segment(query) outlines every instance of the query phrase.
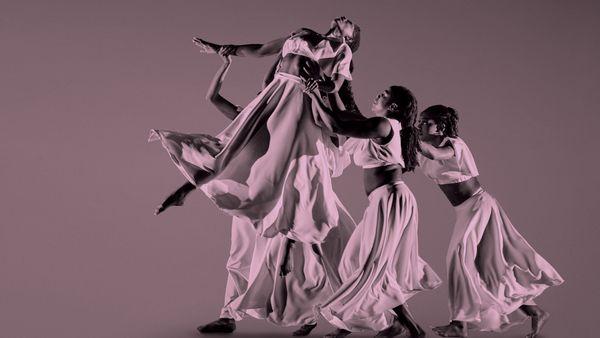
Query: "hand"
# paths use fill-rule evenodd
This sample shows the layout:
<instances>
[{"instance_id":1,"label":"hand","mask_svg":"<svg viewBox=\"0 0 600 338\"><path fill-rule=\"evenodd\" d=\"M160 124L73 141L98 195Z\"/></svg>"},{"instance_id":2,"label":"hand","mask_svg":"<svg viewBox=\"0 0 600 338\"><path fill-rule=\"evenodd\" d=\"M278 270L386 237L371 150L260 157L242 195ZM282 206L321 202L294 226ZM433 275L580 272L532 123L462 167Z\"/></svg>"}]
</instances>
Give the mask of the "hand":
<instances>
[{"instance_id":1,"label":"hand","mask_svg":"<svg viewBox=\"0 0 600 338\"><path fill-rule=\"evenodd\" d=\"M229 45L223 45L225 46L221 46L218 52L219 56L223 59L224 62L228 64L232 62L232 58L231 55L235 53L235 46Z\"/></svg>"},{"instance_id":2,"label":"hand","mask_svg":"<svg viewBox=\"0 0 600 338\"><path fill-rule=\"evenodd\" d=\"M187 194L183 193L178 190L171 194L155 209L154 214L158 215L163 212L167 209L173 206L182 206L185 198Z\"/></svg>"},{"instance_id":3,"label":"hand","mask_svg":"<svg viewBox=\"0 0 600 338\"><path fill-rule=\"evenodd\" d=\"M303 78L303 86L304 84L303 92L309 94L307 93L311 93L318 89L318 80L317 80L313 78Z\"/></svg>"},{"instance_id":4,"label":"hand","mask_svg":"<svg viewBox=\"0 0 600 338\"><path fill-rule=\"evenodd\" d=\"M193 37L193 42L199 47L200 47L202 53L213 54L213 53L217 53L221 47L220 45L214 44L197 37Z\"/></svg>"}]
</instances>

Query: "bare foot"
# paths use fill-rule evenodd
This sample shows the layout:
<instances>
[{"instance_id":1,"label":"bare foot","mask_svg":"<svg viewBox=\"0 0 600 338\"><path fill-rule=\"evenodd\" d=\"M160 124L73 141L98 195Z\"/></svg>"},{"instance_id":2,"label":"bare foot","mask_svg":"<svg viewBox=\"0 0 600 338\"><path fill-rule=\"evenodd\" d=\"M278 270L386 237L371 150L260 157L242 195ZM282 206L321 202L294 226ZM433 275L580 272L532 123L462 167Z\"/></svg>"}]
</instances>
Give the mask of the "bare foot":
<instances>
[{"instance_id":1,"label":"bare foot","mask_svg":"<svg viewBox=\"0 0 600 338\"><path fill-rule=\"evenodd\" d=\"M540 309L540 312L532 316L531 315L532 325L532 332L526 335L526 338L534 338L538 337L540 333L542 328L545 324L548 319L549 319L550 315L549 313L544 311Z\"/></svg>"},{"instance_id":2,"label":"bare foot","mask_svg":"<svg viewBox=\"0 0 600 338\"><path fill-rule=\"evenodd\" d=\"M201 333L230 333L235 331L236 327L235 320L228 318L220 318L217 320L202 326L200 326L196 329Z\"/></svg>"},{"instance_id":3,"label":"bare foot","mask_svg":"<svg viewBox=\"0 0 600 338\"><path fill-rule=\"evenodd\" d=\"M182 206L183 204L187 194L183 193L182 192L178 190L173 193L166 198L159 206L157 206L154 212L155 215L158 215L163 212L167 209L173 206Z\"/></svg>"},{"instance_id":4,"label":"bare foot","mask_svg":"<svg viewBox=\"0 0 600 338\"><path fill-rule=\"evenodd\" d=\"M307 324L303 325L298 329L291 334L294 336L305 336L309 335L312 330L317 326L316 322L315 324Z\"/></svg>"},{"instance_id":5,"label":"bare foot","mask_svg":"<svg viewBox=\"0 0 600 338\"><path fill-rule=\"evenodd\" d=\"M211 43L200 38L194 36L193 41L201 50L201 52L211 54L218 53L219 50L221 46L213 43Z\"/></svg>"},{"instance_id":6,"label":"bare foot","mask_svg":"<svg viewBox=\"0 0 600 338\"><path fill-rule=\"evenodd\" d=\"M397 319L395 319L391 326L383 330L378 332L375 336L376 337L394 337L403 334L406 329L402 325Z\"/></svg>"},{"instance_id":7,"label":"bare foot","mask_svg":"<svg viewBox=\"0 0 600 338\"><path fill-rule=\"evenodd\" d=\"M449 324L444 326L438 326L433 328L433 331L440 336L445 337L467 337L467 330L466 325L462 325L459 323L454 321Z\"/></svg>"},{"instance_id":8,"label":"bare foot","mask_svg":"<svg viewBox=\"0 0 600 338\"><path fill-rule=\"evenodd\" d=\"M351 334L351 331L350 331L343 329L339 329L339 328L334 331L325 335L324 337L331 338L341 338L346 337L346 336Z\"/></svg>"}]
</instances>

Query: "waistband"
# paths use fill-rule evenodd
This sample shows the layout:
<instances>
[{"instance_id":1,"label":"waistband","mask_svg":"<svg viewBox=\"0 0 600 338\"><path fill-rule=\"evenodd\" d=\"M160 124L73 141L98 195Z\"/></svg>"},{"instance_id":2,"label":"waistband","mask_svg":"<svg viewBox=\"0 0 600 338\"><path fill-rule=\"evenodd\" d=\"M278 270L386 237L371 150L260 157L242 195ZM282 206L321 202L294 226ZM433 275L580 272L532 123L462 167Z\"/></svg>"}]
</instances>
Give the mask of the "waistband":
<instances>
[{"instance_id":1,"label":"waistband","mask_svg":"<svg viewBox=\"0 0 600 338\"><path fill-rule=\"evenodd\" d=\"M480 195L483 193L484 193L484 189L481 187L479 187L471 196L460 204L456 206L453 207L456 209L460 209L466 207L470 202L474 200Z\"/></svg>"},{"instance_id":2,"label":"waistband","mask_svg":"<svg viewBox=\"0 0 600 338\"><path fill-rule=\"evenodd\" d=\"M288 79L299 83L302 83L302 79L299 76L287 73L281 72L276 72L274 76L276 77Z\"/></svg>"},{"instance_id":3,"label":"waistband","mask_svg":"<svg viewBox=\"0 0 600 338\"><path fill-rule=\"evenodd\" d=\"M371 191L368 196L369 199L381 192L394 188L396 186L401 185L406 186L406 183L403 181L396 181L386 184L380 186Z\"/></svg>"}]
</instances>

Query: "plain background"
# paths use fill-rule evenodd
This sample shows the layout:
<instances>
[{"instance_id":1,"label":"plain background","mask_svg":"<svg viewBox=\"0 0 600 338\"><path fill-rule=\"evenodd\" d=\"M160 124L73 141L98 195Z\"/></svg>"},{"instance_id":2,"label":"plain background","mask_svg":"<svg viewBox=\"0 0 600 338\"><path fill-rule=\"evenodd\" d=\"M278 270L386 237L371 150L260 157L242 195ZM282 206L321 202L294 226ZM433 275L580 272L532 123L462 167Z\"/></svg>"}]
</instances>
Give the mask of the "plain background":
<instances>
[{"instance_id":1,"label":"plain background","mask_svg":"<svg viewBox=\"0 0 600 338\"><path fill-rule=\"evenodd\" d=\"M358 104L366 114L374 95L391 84L405 85L416 94L421 108L440 103L455 107L460 113L460 133L475 154L484 187L500 201L521 233L567 279L564 285L546 291L538 302L554 316L545 329L545 337L592 337L598 303L598 151L600 50L597 38L600 31L600 4L591 1L164 1L4 1L0 6L0 146L2 158L0 168L0 338L132 337L167 338L196 337L195 327L218 317L226 279L225 263L229 247L230 218L216 209L202 193L193 194L184 206L153 217L153 209L167 194L184 181L158 143L145 143L150 127L217 134L228 121L204 100L204 92L221 61L214 55L201 55L191 41L194 35L224 43L264 42L304 26L325 32L331 19L343 14L362 26L362 45L355 57L354 88ZM455 214L439 190L418 172L406 178L420 205L420 253L442 277L445 273L444 258ZM222 92L235 103L245 106L258 91L264 74L274 59L235 59ZM424 327L448 322L446 285L414 297L409 305ZM358 221L366 205L360 170L353 168L335 182L336 191ZM254 319L239 323L237 337L276 337L290 332ZM519 337L528 331L524 325L501 335L473 333L472 337L494 336ZM326 333L332 328L324 322L315 333Z\"/></svg>"}]
</instances>

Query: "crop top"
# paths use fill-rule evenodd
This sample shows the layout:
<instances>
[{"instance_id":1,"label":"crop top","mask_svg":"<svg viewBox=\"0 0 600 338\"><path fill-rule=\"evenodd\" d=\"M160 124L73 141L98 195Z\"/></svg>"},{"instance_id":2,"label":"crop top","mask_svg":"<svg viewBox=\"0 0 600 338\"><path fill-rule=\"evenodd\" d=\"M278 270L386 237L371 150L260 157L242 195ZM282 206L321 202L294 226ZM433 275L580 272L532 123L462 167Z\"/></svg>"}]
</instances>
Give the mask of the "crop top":
<instances>
[{"instance_id":1,"label":"crop top","mask_svg":"<svg viewBox=\"0 0 600 338\"><path fill-rule=\"evenodd\" d=\"M472 153L464 141L459 137L454 138L446 137L439 146L443 146L449 143L454 148L454 156L446 160L432 160L419 153L418 156L420 166L425 176L431 179L439 185L457 183L462 182L479 175Z\"/></svg>"},{"instance_id":2,"label":"crop top","mask_svg":"<svg viewBox=\"0 0 600 338\"><path fill-rule=\"evenodd\" d=\"M398 164L404 167L405 165L402 154L402 150L400 132L402 128L400 122L394 119L385 118L390 122L392 128L393 134L390 140L384 144L378 144L372 139L365 139L351 138L346 141L343 146L344 150L353 155L355 164L365 169L379 167L389 165Z\"/></svg>"},{"instance_id":3,"label":"crop top","mask_svg":"<svg viewBox=\"0 0 600 338\"><path fill-rule=\"evenodd\" d=\"M316 61L323 59L333 59L335 63L332 69L331 75L336 74L340 74L349 80L353 80L350 71L350 66L352 59L352 52L350 48L346 43L342 43L335 52L327 39L323 39L320 43L313 47L301 36L292 36L286 40L282 48L282 57L284 57L288 54L302 55Z\"/></svg>"}]
</instances>

